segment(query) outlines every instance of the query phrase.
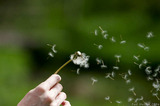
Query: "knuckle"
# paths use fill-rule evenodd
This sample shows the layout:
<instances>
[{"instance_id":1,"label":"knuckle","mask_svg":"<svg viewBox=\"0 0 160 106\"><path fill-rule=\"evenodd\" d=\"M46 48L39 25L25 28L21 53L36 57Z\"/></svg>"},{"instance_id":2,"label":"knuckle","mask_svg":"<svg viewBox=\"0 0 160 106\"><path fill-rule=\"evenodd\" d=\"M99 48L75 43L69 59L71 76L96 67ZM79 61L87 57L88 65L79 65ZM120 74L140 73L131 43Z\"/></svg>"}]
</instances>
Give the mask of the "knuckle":
<instances>
[{"instance_id":1,"label":"knuckle","mask_svg":"<svg viewBox=\"0 0 160 106\"><path fill-rule=\"evenodd\" d=\"M37 86L35 90L39 93L45 93L46 91L44 82L42 83L38 86Z\"/></svg>"},{"instance_id":2,"label":"knuckle","mask_svg":"<svg viewBox=\"0 0 160 106\"><path fill-rule=\"evenodd\" d=\"M61 91L61 95L66 99L67 97L66 93L62 92Z\"/></svg>"}]
</instances>

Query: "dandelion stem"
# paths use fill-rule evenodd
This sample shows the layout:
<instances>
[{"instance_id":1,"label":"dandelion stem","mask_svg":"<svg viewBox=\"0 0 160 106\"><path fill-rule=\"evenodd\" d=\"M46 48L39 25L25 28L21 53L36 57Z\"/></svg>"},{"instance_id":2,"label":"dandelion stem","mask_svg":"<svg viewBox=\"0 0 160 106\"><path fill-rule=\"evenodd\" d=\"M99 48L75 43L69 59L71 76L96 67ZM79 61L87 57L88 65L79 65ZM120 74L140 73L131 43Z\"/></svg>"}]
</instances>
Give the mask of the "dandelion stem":
<instances>
[{"instance_id":1,"label":"dandelion stem","mask_svg":"<svg viewBox=\"0 0 160 106\"><path fill-rule=\"evenodd\" d=\"M71 59L69 60L58 69L54 74L56 74L64 67L72 61Z\"/></svg>"}]
</instances>

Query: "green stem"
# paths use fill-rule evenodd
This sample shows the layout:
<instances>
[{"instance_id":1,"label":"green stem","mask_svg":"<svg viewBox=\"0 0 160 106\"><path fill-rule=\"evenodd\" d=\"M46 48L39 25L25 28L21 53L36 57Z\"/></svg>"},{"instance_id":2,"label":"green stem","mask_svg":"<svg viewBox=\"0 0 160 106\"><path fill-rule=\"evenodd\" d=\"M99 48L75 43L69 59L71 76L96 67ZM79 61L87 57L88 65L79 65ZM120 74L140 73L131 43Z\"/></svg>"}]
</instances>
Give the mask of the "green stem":
<instances>
[{"instance_id":1,"label":"green stem","mask_svg":"<svg viewBox=\"0 0 160 106\"><path fill-rule=\"evenodd\" d=\"M72 61L71 59L69 60L58 69L54 74L56 74L64 67Z\"/></svg>"}]
</instances>

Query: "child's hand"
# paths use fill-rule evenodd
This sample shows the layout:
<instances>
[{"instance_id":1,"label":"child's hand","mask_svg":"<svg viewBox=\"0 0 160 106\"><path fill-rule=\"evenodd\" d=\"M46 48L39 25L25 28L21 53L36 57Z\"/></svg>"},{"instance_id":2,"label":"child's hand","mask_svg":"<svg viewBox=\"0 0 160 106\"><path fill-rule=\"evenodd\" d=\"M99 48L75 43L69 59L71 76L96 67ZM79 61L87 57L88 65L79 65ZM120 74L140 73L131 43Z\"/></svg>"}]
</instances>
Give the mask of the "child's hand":
<instances>
[{"instance_id":1,"label":"child's hand","mask_svg":"<svg viewBox=\"0 0 160 106\"><path fill-rule=\"evenodd\" d=\"M59 83L61 79L60 75L54 74L45 81L40 84L35 88L28 92L25 96L18 104L18 106L60 106L62 104L64 106L71 106L69 102L65 100L66 98L66 94L63 92L61 92L63 88L61 84L59 84Z\"/></svg>"}]
</instances>

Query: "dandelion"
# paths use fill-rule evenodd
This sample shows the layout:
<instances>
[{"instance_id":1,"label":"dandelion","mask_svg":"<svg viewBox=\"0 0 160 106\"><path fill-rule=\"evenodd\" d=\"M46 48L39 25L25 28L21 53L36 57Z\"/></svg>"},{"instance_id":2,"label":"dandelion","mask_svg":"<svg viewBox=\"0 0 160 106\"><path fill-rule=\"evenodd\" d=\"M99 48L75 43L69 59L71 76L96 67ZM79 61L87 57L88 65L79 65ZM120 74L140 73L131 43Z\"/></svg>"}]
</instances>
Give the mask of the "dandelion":
<instances>
[{"instance_id":1,"label":"dandelion","mask_svg":"<svg viewBox=\"0 0 160 106\"><path fill-rule=\"evenodd\" d=\"M134 98L130 97L128 98L128 102L130 102L134 100L132 99Z\"/></svg>"},{"instance_id":2,"label":"dandelion","mask_svg":"<svg viewBox=\"0 0 160 106\"><path fill-rule=\"evenodd\" d=\"M55 57L54 56L52 52L50 52L47 54L51 57Z\"/></svg>"},{"instance_id":3,"label":"dandelion","mask_svg":"<svg viewBox=\"0 0 160 106\"><path fill-rule=\"evenodd\" d=\"M149 65L148 68L147 66L145 70L146 74L148 74L148 75L152 73L151 67Z\"/></svg>"},{"instance_id":4,"label":"dandelion","mask_svg":"<svg viewBox=\"0 0 160 106\"><path fill-rule=\"evenodd\" d=\"M77 74L79 75L80 68L77 69Z\"/></svg>"},{"instance_id":5,"label":"dandelion","mask_svg":"<svg viewBox=\"0 0 160 106\"><path fill-rule=\"evenodd\" d=\"M93 44L99 48L97 49L102 49L103 47L103 45L101 45Z\"/></svg>"},{"instance_id":6,"label":"dandelion","mask_svg":"<svg viewBox=\"0 0 160 106\"><path fill-rule=\"evenodd\" d=\"M92 80L92 84L93 86L95 82L98 82L98 80L92 77L91 80Z\"/></svg>"},{"instance_id":7,"label":"dandelion","mask_svg":"<svg viewBox=\"0 0 160 106\"><path fill-rule=\"evenodd\" d=\"M115 55L115 58L117 58L117 62L120 62L121 55Z\"/></svg>"},{"instance_id":8,"label":"dandelion","mask_svg":"<svg viewBox=\"0 0 160 106\"><path fill-rule=\"evenodd\" d=\"M114 71L115 70L119 70L119 67L117 66L113 66Z\"/></svg>"},{"instance_id":9,"label":"dandelion","mask_svg":"<svg viewBox=\"0 0 160 106\"><path fill-rule=\"evenodd\" d=\"M104 30L103 30L100 25L99 28L101 31L102 35L106 33L108 32Z\"/></svg>"},{"instance_id":10,"label":"dandelion","mask_svg":"<svg viewBox=\"0 0 160 106\"><path fill-rule=\"evenodd\" d=\"M158 93L152 93L152 95L156 97L159 101L160 99L158 96Z\"/></svg>"},{"instance_id":11,"label":"dandelion","mask_svg":"<svg viewBox=\"0 0 160 106\"><path fill-rule=\"evenodd\" d=\"M113 36L109 39L113 42L116 42L115 38Z\"/></svg>"},{"instance_id":12,"label":"dandelion","mask_svg":"<svg viewBox=\"0 0 160 106\"><path fill-rule=\"evenodd\" d=\"M81 53L80 51L78 51L73 54L71 54L70 59L71 60L69 60L58 69L55 73L56 74L64 67L72 61L73 63L80 66L80 67L89 68L89 63L88 62L89 58L90 57L85 54L86 53Z\"/></svg>"},{"instance_id":13,"label":"dandelion","mask_svg":"<svg viewBox=\"0 0 160 106\"><path fill-rule=\"evenodd\" d=\"M98 32L96 28L94 32L95 36L99 35L98 34Z\"/></svg>"},{"instance_id":14,"label":"dandelion","mask_svg":"<svg viewBox=\"0 0 160 106\"><path fill-rule=\"evenodd\" d=\"M149 33L145 36L149 39L151 38L154 37L153 33L151 32L147 32Z\"/></svg>"},{"instance_id":15,"label":"dandelion","mask_svg":"<svg viewBox=\"0 0 160 106\"><path fill-rule=\"evenodd\" d=\"M109 79L114 80L114 78L112 77L114 77L112 73L107 73L105 77L106 78L111 78Z\"/></svg>"},{"instance_id":16,"label":"dandelion","mask_svg":"<svg viewBox=\"0 0 160 106\"><path fill-rule=\"evenodd\" d=\"M130 90L129 91L133 93L134 95L135 97L136 95L136 94L134 90L136 89L133 87L128 89Z\"/></svg>"},{"instance_id":17,"label":"dandelion","mask_svg":"<svg viewBox=\"0 0 160 106\"><path fill-rule=\"evenodd\" d=\"M106 96L108 97L105 97L105 100L110 102L111 103L113 102L110 100L110 96Z\"/></svg>"},{"instance_id":18,"label":"dandelion","mask_svg":"<svg viewBox=\"0 0 160 106\"><path fill-rule=\"evenodd\" d=\"M140 56L135 56L134 54L133 58L134 58L138 61Z\"/></svg>"}]
</instances>

